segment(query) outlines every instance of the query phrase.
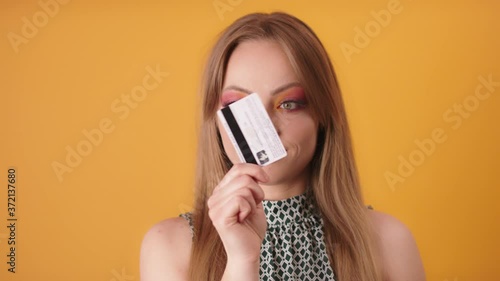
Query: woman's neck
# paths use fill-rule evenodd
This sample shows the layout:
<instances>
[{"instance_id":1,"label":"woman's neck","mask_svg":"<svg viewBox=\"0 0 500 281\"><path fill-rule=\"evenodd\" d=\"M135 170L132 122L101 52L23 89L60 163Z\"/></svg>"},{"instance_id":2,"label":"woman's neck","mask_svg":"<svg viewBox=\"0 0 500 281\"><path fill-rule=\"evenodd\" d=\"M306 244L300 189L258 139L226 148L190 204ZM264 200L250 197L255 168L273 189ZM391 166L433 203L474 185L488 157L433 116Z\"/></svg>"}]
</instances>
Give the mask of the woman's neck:
<instances>
[{"instance_id":1,"label":"woman's neck","mask_svg":"<svg viewBox=\"0 0 500 281\"><path fill-rule=\"evenodd\" d=\"M260 185L264 191L265 195L265 200L273 201L286 199L292 197L302 194L306 191L308 185L309 179L309 171L305 170L302 174L292 179L275 184L270 185L262 184Z\"/></svg>"}]
</instances>

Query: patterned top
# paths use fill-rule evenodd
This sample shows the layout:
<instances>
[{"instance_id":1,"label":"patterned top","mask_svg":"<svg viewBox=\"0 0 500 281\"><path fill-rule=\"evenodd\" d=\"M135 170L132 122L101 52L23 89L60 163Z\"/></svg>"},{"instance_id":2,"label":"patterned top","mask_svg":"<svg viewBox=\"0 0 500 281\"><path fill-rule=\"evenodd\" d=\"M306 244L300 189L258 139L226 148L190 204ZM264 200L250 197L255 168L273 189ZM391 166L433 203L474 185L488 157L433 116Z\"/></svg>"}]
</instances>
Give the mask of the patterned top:
<instances>
[{"instance_id":1,"label":"patterned top","mask_svg":"<svg viewBox=\"0 0 500 281\"><path fill-rule=\"evenodd\" d=\"M261 246L260 263L260 280L264 281L273 280L331 280L335 281L334 272L328 257L324 240L323 221L319 213L313 196L309 190L300 195L283 200L273 201L264 200L263 205L268 225L265 238ZM190 224L192 232L191 213L186 213L179 216L186 218Z\"/></svg>"}]
</instances>

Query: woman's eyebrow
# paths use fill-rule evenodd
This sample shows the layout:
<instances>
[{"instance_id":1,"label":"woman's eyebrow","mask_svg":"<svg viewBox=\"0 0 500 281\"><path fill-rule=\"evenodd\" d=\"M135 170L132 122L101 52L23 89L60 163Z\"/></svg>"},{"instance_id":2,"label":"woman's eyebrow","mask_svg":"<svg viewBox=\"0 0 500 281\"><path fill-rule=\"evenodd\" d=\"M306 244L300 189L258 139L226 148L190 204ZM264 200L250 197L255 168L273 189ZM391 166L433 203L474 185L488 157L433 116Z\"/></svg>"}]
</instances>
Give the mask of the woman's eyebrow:
<instances>
[{"instance_id":1,"label":"woman's eyebrow","mask_svg":"<svg viewBox=\"0 0 500 281\"><path fill-rule=\"evenodd\" d=\"M301 86L299 82L291 82L277 88L271 92L271 94L272 96L284 91L292 87L299 86ZM253 91L234 85L230 85L223 89L223 92L230 90L234 90L239 91L244 93L249 94L253 93Z\"/></svg>"},{"instance_id":2,"label":"woman's eyebrow","mask_svg":"<svg viewBox=\"0 0 500 281\"><path fill-rule=\"evenodd\" d=\"M299 87L301 86L299 82L291 82L277 88L271 92L271 95L275 95L284 91L290 88L298 86Z\"/></svg>"},{"instance_id":3,"label":"woman's eyebrow","mask_svg":"<svg viewBox=\"0 0 500 281\"><path fill-rule=\"evenodd\" d=\"M230 90L234 90L248 94L250 94L253 92L251 91L238 86L232 85L230 85L223 89L223 92Z\"/></svg>"}]
</instances>

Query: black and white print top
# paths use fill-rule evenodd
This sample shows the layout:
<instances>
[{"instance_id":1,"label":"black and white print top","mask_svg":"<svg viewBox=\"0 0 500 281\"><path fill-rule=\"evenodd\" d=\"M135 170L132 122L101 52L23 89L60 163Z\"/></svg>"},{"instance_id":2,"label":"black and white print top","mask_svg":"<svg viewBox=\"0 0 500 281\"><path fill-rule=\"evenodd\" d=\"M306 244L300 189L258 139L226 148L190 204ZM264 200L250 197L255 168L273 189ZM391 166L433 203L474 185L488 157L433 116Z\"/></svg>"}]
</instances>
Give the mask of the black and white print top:
<instances>
[{"instance_id":1,"label":"black and white print top","mask_svg":"<svg viewBox=\"0 0 500 281\"><path fill-rule=\"evenodd\" d=\"M274 201L263 200L263 205L268 225L266 235L261 246L260 263L260 280L264 281L287 280L299 280L304 281L315 280L336 280L325 246L323 228L323 221L317 209L315 201L309 190L300 195L282 200ZM189 221L192 230L192 222L190 212L179 215Z\"/></svg>"}]
</instances>

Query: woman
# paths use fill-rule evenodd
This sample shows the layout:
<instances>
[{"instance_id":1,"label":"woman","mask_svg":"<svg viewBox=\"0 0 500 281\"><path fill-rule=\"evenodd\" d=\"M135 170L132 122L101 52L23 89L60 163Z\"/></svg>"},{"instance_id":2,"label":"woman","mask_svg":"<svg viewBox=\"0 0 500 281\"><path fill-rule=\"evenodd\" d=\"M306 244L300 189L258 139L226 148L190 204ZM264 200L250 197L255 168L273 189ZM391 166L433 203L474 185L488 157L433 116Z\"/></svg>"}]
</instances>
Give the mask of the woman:
<instances>
[{"instance_id":1,"label":"woman","mask_svg":"<svg viewBox=\"0 0 500 281\"><path fill-rule=\"evenodd\" d=\"M199 142L195 205L193 212L159 222L145 235L141 250L141 281L177 280L342 280L393 280L420 281L425 280L423 268L416 245L409 230L400 222L388 215L368 209L363 202L344 105L334 70L325 49L311 29L299 19L284 13L261 14L257 13L245 16L236 21L223 32L210 54L202 83L203 120ZM253 92L257 92L272 120L287 152L286 157L265 167L240 162L233 146L216 116L217 110Z\"/></svg>"}]
</instances>

